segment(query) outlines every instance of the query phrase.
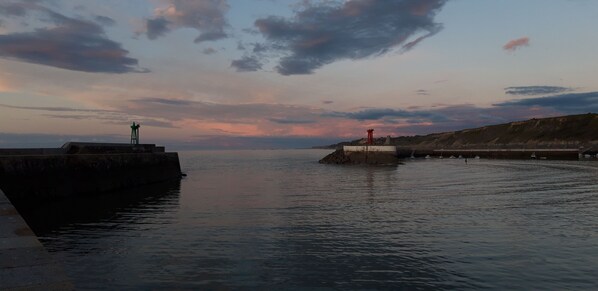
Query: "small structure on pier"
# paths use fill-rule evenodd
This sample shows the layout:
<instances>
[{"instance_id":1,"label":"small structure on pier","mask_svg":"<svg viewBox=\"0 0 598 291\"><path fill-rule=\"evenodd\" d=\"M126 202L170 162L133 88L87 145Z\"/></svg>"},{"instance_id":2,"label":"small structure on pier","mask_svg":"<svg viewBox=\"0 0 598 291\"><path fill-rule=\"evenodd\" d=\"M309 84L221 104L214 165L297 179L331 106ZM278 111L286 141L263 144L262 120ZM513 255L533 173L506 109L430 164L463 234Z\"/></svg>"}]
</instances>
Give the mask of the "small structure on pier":
<instances>
[{"instance_id":1,"label":"small structure on pier","mask_svg":"<svg viewBox=\"0 0 598 291\"><path fill-rule=\"evenodd\" d=\"M343 149L335 152L329 155L320 161L322 163L347 164L363 164L386 165L394 165L398 164L397 150L396 146L390 145L375 145L373 135L374 129L367 129L368 135L366 144L347 146L343 146Z\"/></svg>"},{"instance_id":2,"label":"small structure on pier","mask_svg":"<svg viewBox=\"0 0 598 291\"><path fill-rule=\"evenodd\" d=\"M131 126L131 144L138 145L139 143L139 132L140 124L136 124L134 121Z\"/></svg>"},{"instance_id":3,"label":"small structure on pier","mask_svg":"<svg viewBox=\"0 0 598 291\"><path fill-rule=\"evenodd\" d=\"M367 132L368 133L367 142L368 145L373 145L374 143L373 135L374 129L368 129Z\"/></svg>"},{"instance_id":4,"label":"small structure on pier","mask_svg":"<svg viewBox=\"0 0 598 291\"><path fill-rule=\"evenodd\" d=\"M373 135L374 129L367 129L367 141L365 145L351 146L343 146L343 150L345 153L352 152L362 152L360 153L375 152L380 153L380 152L396 154L397 150L396 146L390 145L390 136L387 137L387 143L384 145L374 145L374 139Z\"/></svg>"}]
</instances>

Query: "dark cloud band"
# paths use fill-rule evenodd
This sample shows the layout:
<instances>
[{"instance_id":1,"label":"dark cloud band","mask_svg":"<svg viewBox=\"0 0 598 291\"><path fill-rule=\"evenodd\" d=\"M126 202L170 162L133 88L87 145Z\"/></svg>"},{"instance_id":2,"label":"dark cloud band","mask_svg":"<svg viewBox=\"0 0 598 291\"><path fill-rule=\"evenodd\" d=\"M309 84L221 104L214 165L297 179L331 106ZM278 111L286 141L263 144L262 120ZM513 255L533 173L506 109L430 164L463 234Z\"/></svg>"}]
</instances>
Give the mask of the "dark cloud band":
<instances>
[{"instance_id":1,"label":"dark cloud band","mask_svg":"<svg viewBox=\"0 0 598 291\"><path fill-rule=\"evenodd\" d=\"M49 28L40 28L30 32L6 34L0 36L0 57L15 60L77 71L100 73L114 73L147 72L147 70L138 68L138 60L128 56L129 52L121 47L121 44L107 38L102 27L95 22L71 18L39 5L29 2L13 3L12 10L5 7L0 6L0 13L18 16L25 16L30 10L43 15L56 25ZM94 19L100 22L110 22L110 18L104 17ZM19 10L13 7L18 7L24 10Z\"/></svg>"},{"instance_id":2,"label":"dark cloud band","mask_svg":"<svg viewBox=\"0 0 598 291\"><path fill-rule=\"evenodd\" d=\"M588 92L584 93L572 93L541 97L514 100L496 104L496 106L514 106L537 107L542 107L551 108L566 113L575 113L598 112L598 92Z\"/></svg>"},{"instance_id":3,"label":"dark cloud band","mask_svg":"<svg viewBox=\"0 0 598 291\"><path fill-rule=\"evenodd\" d=\"M509 87L505 88L505 94L512 95L523 95L527 96L555 94L573 91L573 88L556 86L519 86L517 87Z\"/></svg>"},{"instance_id":4,"label":"dark cloud band","mask_svg":"<svg viewBox=\"0 0 598 291\"><path fill-rule=\"evenodd\" d=\"M262 68L262 64L261 63L256 57L247 56L237 60L233 60L231 63L231 67L233 67L239 72L243 72L256 71L261 69Z\"/></svg>"},{"instance_id":5,"label":"dark cloud band","mask_svg":"<svg viewBox=\"0 0 598 291\"><path fill-rule=\"evenodd\" d=\"M371 108L353 112L334 112L325 114L325 116L332 117L339 117L358 120L364 121L367 120L378 120L386 118L391 118L412 119L414 118L429 121L439 122L443 121L447 121L447 117L441 114L435 113L431 111L414 111L400 110L388 108Z\"/></svg>"},{"instance_id":6,"label":"dark cloud band","mask_svg":"<svg viewBox=\"0 0 598 291\"><path fill-rule=\"evenodd\" d=\"M435 14L445 5L446 0L402 0L388 1L351 0L343 2L327 2L316 4L309 4L291 18L284 18L272 16L256 20L255 25L266 40L265 46L272 53L282 55L275 69L282 75L310 74L322 66L344 59L360 59L383 54L397 48L403 51L411 49L424 39L440 31L443 26L434 22Z\"/></svg>"},{"instance_id":7,"label":"dark cloud band","mask_svg":"<svg viewBox=\"0 0 598 291\"><path fill-rule=\"evenodd\" d=\"M229 8L227 0L163 0L167 5L166 9L157 10L157 14L153 17L146 19L145 24L145 33L148 38L152 40L162 36L176 29L183 28L189 28L197 30L200 34L195 38L194 42L198 43L202 42L219 40L229 37L225 30L229 25L225 15Z\"/></svg>"}]
</instances>

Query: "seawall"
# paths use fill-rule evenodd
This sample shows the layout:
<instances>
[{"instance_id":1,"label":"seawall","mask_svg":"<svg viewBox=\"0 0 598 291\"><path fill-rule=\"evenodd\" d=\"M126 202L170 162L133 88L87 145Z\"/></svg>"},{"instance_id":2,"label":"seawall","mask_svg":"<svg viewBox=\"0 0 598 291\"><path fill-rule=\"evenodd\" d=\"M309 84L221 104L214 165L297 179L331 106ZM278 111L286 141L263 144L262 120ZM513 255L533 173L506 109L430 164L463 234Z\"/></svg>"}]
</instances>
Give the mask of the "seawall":
<instances>
[{"instance_id":1,"label":"seawall","mask_svg":"<svg viewBox=\"0 0 598 291\"><path fill-rule=\"evenodd\" d=\"M360 153L364 152L371 153L386 153L396 155L397 150L396 146L384 145L360 145L358 146L343 146L343 151L346 153L360 152Z\"/></svg>"},{"instance_id":2,"label":"seawall","mask_svg":"<svg viewBox=\"0 0 598 291\"><path fill-rule=\"evenodd\" d=\"M45 249L15 208L0 189L0 290L73 290L74 287L66 275L63 269L51 256Z\"/></svg>"},{"instance_id":3,"label":"seawall","mask_svg":"<svg viewBox=\"0 0 598 291\"><path fill-rule=\"evenodd\" d=\"M344 146L342 150L337 150L320 160L319 163L326 164L358 164L381 165L397 165L399 161L397 154L397 150L395 146L359 145L361 146Z\"/></svg>"},{"instance_id":4,"label":"seawall","mask_svg":"<svg viewBox=\"0 0 598 291\"><path fill-rule=\"evenodd\" d=\"M177 153L166 153L163 148L151 145L107 144L91 143L68 143L60 149L8 149L0 150L0 186L15 205L22 203L37 204L53 200L76 196L92 195L97 193L129 187L180 178L182 174Z\"/></svg>"},{"instance_id":5,"label":"seawall","mask_svg":"<svg viewBox=\"0 0 598 291\"><path fill-rule=\"evenodd\" d=\"M415 148L398 148L398 157L405 158L412 156L417 157L424 157L429 155L431 157L442 157L447 158L451 156L459 157L460 156L471 158L478 156L482 158L499 159L532 159L533 157L538 159L557 160L579 160L580 149L515 149L517 148L509 149L437 149Z\"/></svg>"}]
</instances>

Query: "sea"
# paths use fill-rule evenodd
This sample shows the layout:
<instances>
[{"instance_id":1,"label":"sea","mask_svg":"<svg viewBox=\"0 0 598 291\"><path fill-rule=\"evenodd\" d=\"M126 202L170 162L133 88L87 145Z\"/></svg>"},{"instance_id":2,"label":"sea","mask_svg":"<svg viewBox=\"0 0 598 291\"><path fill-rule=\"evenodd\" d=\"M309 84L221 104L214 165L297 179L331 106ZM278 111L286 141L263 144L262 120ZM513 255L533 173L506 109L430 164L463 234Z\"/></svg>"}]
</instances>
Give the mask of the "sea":
<instances>
[{"instance_id":1,"label":"sea","mask_svg":"<svg viewBox=\"0 0 598 291\"><path fill-rule=\"evenodd\" d=\"M25 217L48 251L62 264L78 290L435 290L508 289L531 290L598 290L598 161L497 160L481 159L410 159L397 166L342 166L317 163L331 150L240 150L236 151L191 151L179 153L182 170L187 176L178 181L150 185L95 197L55 203L27 211Z\"/></svg>"}]
</instances>

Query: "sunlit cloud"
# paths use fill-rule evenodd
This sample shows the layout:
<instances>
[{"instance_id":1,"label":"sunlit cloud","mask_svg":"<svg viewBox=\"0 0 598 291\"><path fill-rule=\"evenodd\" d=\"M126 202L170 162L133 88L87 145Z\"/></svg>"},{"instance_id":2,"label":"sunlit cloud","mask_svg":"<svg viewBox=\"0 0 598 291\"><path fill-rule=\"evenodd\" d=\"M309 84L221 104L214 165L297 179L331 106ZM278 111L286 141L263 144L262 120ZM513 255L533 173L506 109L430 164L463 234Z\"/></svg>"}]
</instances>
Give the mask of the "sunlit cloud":
<instances>
[{"instance_id":1,"label":"sunlit cloud","mask_svg":"<svg viewBox=\"0 0 598 291\"><path fill-rule=\"evenodd\" d=\"M258 124L233 123L229 123L225 121L220 122L218 121L211 121L191 119L186 119L180 122L186 126L186 127L190 127L200 132L211 134L223 134L227 135L248 136L262 136L267 134L267 131L260 128Z\"/></svg>"},{"instance_id":2,"label":"sunlit cloud","mask_svg":"<svg viewBox=\"0 0 598 291\"><path fill-rule=\"evenodd\" d=\"M0 75L0 92L10 92L14 90L15 90L15 86L8 80L2 77L2 75Z\"/></svg>"},{"instance_id":3,"label":"sunlit cloud","mask_svg":"<svg viewBox=\"0 0 598 291\"><path fill-rule=\"evenodd\" d=\"M177 142L172 145L176 148L207 149L263 149L282 148L293 149L310 148L316 145L327 145L340 142L341 140L337 138L302 136L287 136L283 137L271 136L232 136L210 135L198 135L184 143Z\"/></svg>"},{"instance_id":4,"label":"sunlit cloud","mask_svg":"<svg viewBox=\"0 0 598 291\"><path fill-rule=\"evenodd\" d=\"M506 43L503 47L504 50L511 52L513 52L519 48L529 46L530 39L528 38L530 37L523 37L521 38L512 40Z\"/></svg>"}]
</instances>

